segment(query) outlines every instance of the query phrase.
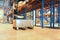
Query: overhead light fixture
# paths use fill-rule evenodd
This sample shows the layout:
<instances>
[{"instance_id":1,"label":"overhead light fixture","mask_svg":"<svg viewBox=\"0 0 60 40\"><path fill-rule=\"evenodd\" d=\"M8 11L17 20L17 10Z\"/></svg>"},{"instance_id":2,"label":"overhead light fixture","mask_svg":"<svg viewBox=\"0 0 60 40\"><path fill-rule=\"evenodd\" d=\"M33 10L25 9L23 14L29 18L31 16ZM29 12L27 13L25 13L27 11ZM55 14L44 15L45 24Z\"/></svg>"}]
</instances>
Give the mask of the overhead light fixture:
<instances>
[{"instance_id":1,"label":"overhead light fixture","mask_svg":"<svg viewBox=\"0 0 60 40\"><path fill-rule=\"evenodd\" d=\"M27 2L29 2L29 0L24 0Z\"/></svg>"}]
</instances>

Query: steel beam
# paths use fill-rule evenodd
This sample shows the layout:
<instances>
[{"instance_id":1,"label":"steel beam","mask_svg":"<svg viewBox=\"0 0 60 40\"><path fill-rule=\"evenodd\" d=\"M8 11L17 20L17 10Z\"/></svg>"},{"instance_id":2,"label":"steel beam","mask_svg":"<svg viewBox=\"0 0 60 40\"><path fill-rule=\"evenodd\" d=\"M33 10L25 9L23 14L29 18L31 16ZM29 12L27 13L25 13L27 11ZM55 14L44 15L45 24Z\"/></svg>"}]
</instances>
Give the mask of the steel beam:
<instances>
[{"instance_id":1,"label":"steel beam","mask_svg":"<svg viewBox=\"0 0 60 40\"><path fill-rule=\"evenodd\" d=\"M42 0L42 7L41 12L42 16L41 14L42 19L41 20L41 25L43 29L44 27L44 0Z\"/></svg>"},{"instance_id":2,"label":"steel beam","mask_svg":"<svg viewBox=\"0 0 60 40\"><path fill-rule=\"evenodd\" d=\"M33 12L34 18L33 16L34 20L34 26L36 26L36 10L33 10Z\"/></svg>"},{"instance_id":3,"label":"steel beam","mask_svg":"<svg viewBox=\"0 0 60 40\"><path fill-rule=\"evenodd\" d=\"M52 4L53 4L52 0L50 0L50 26L52 29L53 25L52 27L53 23L53 14L52 16L53 12L53 8Z\"/></svg>"},{"instance_id":4,"label":"steel beam","mask_svg":"<svg viewBox=\"0 0 60 40\"><path fill-rule=\"evenodd\" d=\"M60 27L60 3L59 1L58 10L58 27Z\"/></svg>"},{"instance_id":5,"label":"steel beam","mask_svg":"<svg viewBox=\"0 0 60 40\"><path fill-rule=\"evenodd\" d=\"M53 23L52 27L54 28L54 26L55 22L54 24L55 18L54 16L55 12L55 7L53 5L56 3L54 1L52 6L53 6Z\"/></svg>"}]
</instances>

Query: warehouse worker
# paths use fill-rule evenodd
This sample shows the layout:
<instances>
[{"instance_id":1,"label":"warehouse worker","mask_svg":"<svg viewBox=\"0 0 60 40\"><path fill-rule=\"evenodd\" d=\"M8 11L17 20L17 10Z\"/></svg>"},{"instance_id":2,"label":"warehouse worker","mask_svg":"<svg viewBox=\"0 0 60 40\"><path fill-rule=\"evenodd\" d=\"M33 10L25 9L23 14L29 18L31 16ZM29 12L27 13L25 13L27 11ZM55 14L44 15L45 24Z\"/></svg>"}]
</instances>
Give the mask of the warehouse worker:
<instances>
[{"instance_id":1,"label":"warehouse worker","mask_svg":"<svg viewBox=\"0 0 60 40\"><path fill-rule=\"evenodd\" d=\"M14 13L12 9L7 16L8 18L9 16L10 23L12 23L14 15L13 16Z\"/></svg>"},{"instance_id":2,"label":"warehouse worker","mask_svg":"<svg viewBox=\"0 0 60 40\"><path fill-rule=\"evenodd\" d=\"M13 17L11 16L14 14L18 14L16 12L17 6L16 8L17 4L15 3L13 3L13 5L12 9L7 16Z\"/></svg>"},{"instance_id":3,"label":"warehouse worker","mask_svg":"<svg viewBox=\"0 0 60 40\"><path fill-rule=\"evenodd\" d=\"M7 21L7 13L8 12L4 11L3 23L6 23Z\"/></svg>"}]
</instances>

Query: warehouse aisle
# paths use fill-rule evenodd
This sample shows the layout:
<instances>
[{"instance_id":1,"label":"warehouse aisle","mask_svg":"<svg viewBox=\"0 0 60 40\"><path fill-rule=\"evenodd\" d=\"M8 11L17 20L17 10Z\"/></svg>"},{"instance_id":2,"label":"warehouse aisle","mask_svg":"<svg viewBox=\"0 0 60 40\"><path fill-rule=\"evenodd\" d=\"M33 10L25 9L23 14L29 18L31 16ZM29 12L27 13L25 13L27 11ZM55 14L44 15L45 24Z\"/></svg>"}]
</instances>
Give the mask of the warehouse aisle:
<instances>
[{"instance_id":1,"label":"warehouse aisle","mask_svg":"<svg viewBox=\"0 0 60 40\"><path fill-rule=\"evenodd\" d=\"M54 29L46 28L42 29L41 27L35 27L32 31L31 29L23 30L15 30L12 28L12 24L0 24L0 40L60 40L60 29Z\"/></svg>"}]
</instances>

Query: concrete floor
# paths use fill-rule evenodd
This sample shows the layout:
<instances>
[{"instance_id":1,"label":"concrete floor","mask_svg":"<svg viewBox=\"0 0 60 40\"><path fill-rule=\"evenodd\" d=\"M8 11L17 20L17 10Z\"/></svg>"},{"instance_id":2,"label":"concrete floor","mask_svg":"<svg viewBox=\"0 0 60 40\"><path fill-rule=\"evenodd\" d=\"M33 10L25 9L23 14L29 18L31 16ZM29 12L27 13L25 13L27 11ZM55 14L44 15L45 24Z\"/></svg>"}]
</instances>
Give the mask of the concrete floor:
<instances>
[{"instance_id":1,"label":"concrete floor","mask_svg":"<svg viewBox=\"0 0 60 40\"><path fill-rule=\"evenodd\" d=\"M12 28L12 24L0 24L0 40L60 40L60 29L54 29L46 28L42 29L41 27L35 27L32 31L31 29L23 30L15 30Z\"/></svg>"}]
</instances>

